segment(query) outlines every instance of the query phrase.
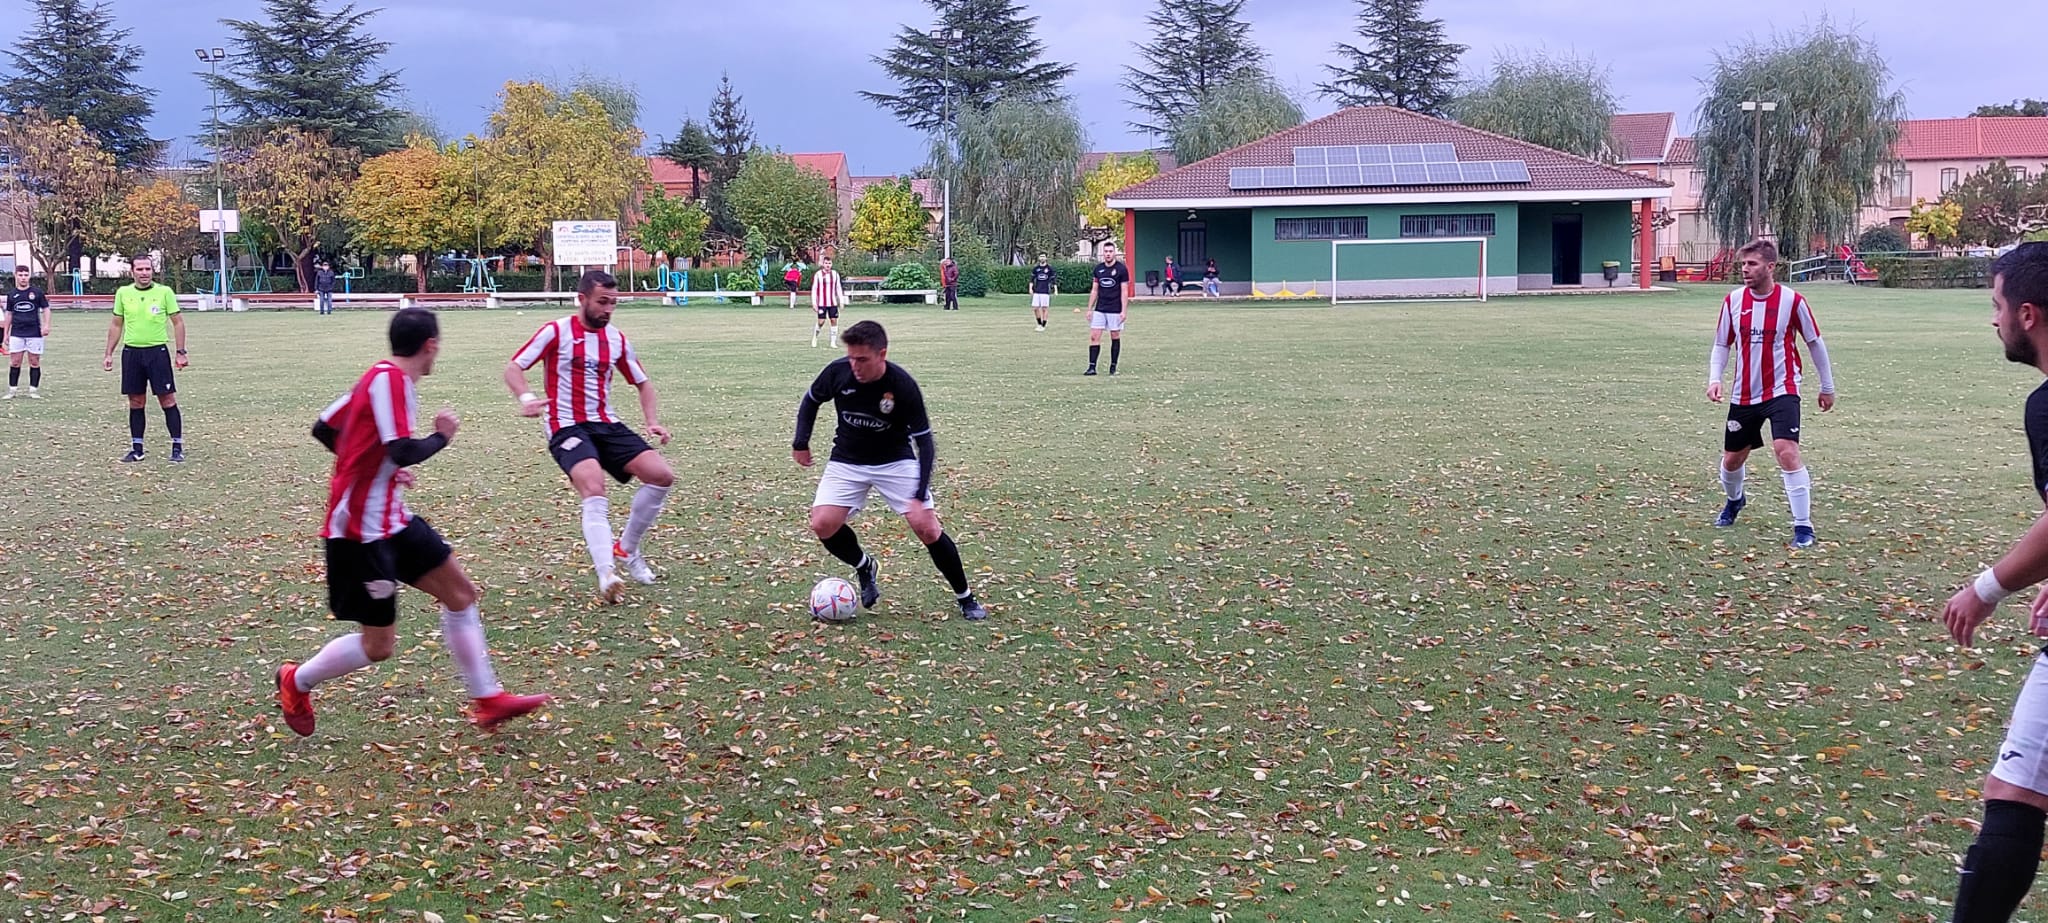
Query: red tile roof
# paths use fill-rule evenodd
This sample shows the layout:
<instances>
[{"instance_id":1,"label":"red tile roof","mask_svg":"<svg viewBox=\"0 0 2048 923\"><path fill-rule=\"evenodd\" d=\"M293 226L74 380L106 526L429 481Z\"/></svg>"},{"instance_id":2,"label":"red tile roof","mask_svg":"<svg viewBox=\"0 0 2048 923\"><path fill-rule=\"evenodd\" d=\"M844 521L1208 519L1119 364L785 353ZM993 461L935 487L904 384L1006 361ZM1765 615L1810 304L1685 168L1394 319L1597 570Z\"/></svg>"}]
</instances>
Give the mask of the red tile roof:
<instances>
[{"instance_id":1,"label":"red tile roof","mask_svg":"<svg viewBox=\"0 0 2048 923\"><path fill-rule=\"evenodd\" d=\"M1676 118L1673 112L1622 114L1614 116L1610 124L1610 133L1614 138L1616 159L1624 163L1657 163L1665 161L1667 147L1672 139L1672 129Z\"/></svg>"},{"instance_id":2,"label":"red tile roof","mask_svg":"<svg viewBox=\"0 0 2048 923\"><path fill-rule=\"evenodd\" d=\"M1894 150L1900 160L1983 160L1995 158L2048 158L2048 117L1966 117L1958 118L1905 120L1900 123L1901 133Z\"/></svg>"},{"instance_id":3,"label":"red tile roof","mask_svg":"<svg viewBox=\"0 0 2048 923\"><path fill-rule=\"evenodd\" d=\"M1393 107L1371 106L1344 109L1260 140L1177 169L1115 193L1113 198L1127 200L1202 198L1261 198L1276 195L1369 195L1394 193L1442 193L1562 191L1624 189L1669 190L1670 184L1546 148ZM1520 160L1527 162L1533 181L1526 184L1512 183L1362 187L1291 190L1231 190L1227 179L1232 167L1292 165L1293 146L1393 143L1451 143L1461 161Z\"/></svg>"},{"instance_id":4,"label":"red tile roof","mask_svg":"<svg viewBox=\"0 0 2048 923\"><path fill-rule=\"evenodd\" d=\"M1666 163L1672 165L1691 165L1697 163L1697 151L1694 137L1690 136L1674 138L1666 158Z\"/></svg>"},{"instance_id":5,"label":"red tile roof","mask_svg":"<svg viewBox=\"0 0 2048 923\"><path fill-rule=\"evenodd\" d=\"M694 197L692 186L692 177L690 169L664 157L650 156L647 160L653 182L660 185L666 194Z\"/></svg>"},{"instance_id":6,"label":"red tile roof","mask_svg":"<svg viewBox=\"0 0 2048 923\"><path fill-rule=\"evenodd\" d=\"M874 185L895 183L900 177L894 176L853 176L851 180L852 195L857 200L866 192L867 188ZM929 178L913 177L910 181L912 191L920 197L923 204L928 207L937 207L939 201L934 196L932 182Z\"/></svg>"},{"instance_id":7,"label":"red tile roof","mask_svg":"<svg viewBox=\"0 0 2048 923\"><path fill-rule=\"evenodd\" d=\"M797 166L808 169L831 180L835 180L847 171L847 161L844 153L826 153L793 154L787 155Z\"/></svg>"}]
</instances>

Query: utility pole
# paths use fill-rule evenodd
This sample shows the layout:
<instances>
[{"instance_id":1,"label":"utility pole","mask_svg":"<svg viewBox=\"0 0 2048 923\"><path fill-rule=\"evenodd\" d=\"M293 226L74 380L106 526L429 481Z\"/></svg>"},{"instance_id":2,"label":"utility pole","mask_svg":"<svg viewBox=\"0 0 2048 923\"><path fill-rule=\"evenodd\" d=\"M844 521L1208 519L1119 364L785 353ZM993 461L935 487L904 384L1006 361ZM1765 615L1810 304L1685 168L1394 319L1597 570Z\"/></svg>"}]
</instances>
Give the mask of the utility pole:
<instances>
[{"instance_id":1,"label":"utility pole","mask_svg":"<svg viewBox=\"0 0 2048 923\"><path fill-rule=\"evenodd\" d=\"M930 35L941 54L942 78L942 132L946 141L947 161L946 175L942 176L942 249L944 258L951 259L950 177L957 155L955 148L954 127L950 109L952 90L950 79L950 59L952 50L963 38L963 32L957 28L931 30Z\"/></svg>"},{"instance_id":2,"label":"utility pole","mask_svg":"<svg viewBox=\"0 0 2048 923\"><path fill-rule=\"evenodd\" d=\"M1776 111L1777 102L1746 100L1740 104L1742 111L1752 112L1754 127L1752 183L1751 239L1759 239L1763 233L1763 204L1761 180L1761 123L1763 113Z\"/></svg>"},{"instance_id":3,"label":"utility pole","mask_svg":"<svg viewBox=\"0 0 2048 923\"><path fill-rule=\"evenodd\" d=\"M213 78L209 82L212 92L210 135L214 166L216 194L215 227L217 241L216 306L224 308L229 291L227 253L225 244L224 193L221 162L222 154L219 138L217 68L227 55L222 47L195 49L195 54L200 60L209 64L209 71Z\"/></svg>"}]
</instances>

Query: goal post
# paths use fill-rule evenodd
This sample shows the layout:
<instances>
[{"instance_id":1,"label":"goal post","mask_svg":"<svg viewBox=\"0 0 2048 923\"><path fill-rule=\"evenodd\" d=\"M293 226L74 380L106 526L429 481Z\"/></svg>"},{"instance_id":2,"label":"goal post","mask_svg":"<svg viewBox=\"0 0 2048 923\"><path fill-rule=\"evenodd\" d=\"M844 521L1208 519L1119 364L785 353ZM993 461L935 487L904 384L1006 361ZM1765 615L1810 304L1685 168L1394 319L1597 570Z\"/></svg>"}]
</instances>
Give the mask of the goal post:
<instances>
[{"instance_id":1,"label":"goal post","mask_svg":"<svg viewBox=\"0 0 2048 923\"><path fill-rule=\"evenodd\" d=\"M1421 300L1488 300L1488 251L1491 238L1480 236L1332 240L1331 304Z\"/></svg>"}]
</instances>

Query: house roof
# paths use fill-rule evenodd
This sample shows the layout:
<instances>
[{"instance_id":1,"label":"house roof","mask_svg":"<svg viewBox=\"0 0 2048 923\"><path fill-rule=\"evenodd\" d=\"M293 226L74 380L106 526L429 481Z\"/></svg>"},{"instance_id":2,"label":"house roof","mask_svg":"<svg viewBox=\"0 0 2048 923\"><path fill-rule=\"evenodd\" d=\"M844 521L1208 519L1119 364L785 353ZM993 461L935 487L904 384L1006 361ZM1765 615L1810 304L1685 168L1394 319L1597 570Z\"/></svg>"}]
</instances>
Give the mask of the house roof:
<instances>
[{"instance_id":1,"label":"house roof","mask_svg":"<svg viewBox=\"0 0 2048 923\"><path fill-rule=\"evenodd\" d=\"M647 160L652 180L656 183L664 185L679 184L688 185L692 179L690 169L665 157L649 156Z\"/></svg>"},{"instance_id":2,"label":"house roof","mask_svg":"<svg viewBox=\"0 0 2048 923\"><path fill-rule=\"evenodd\" d=\"M1691 165L1697 163L1697 150L1694 137L1690 136L1674 138L1666 158L1666 163L1673 165Z\"/></svg>"},{"instance_id":3,"label":"house roof","mask_svg":"<svg viewBox=\"0 0 2048 923\"><path fill-rule=\"evenodd\" d=\"M800 153L787 155L797 166L811 170L833 181L847 173L847 157L838 151L829 153Z\"/></svg>"},{"instance_id":4,"label":"house roof","mask_svg":"<svg viewBox=\"0 0 2048 923\"><path fill-rule=\"evenodd\" d=\"M1151 157L1157 164L1161 173L1169 172L1179 166L1173 154L1167 150L1149 150L1124 152L1104 151L1086 152L1078 160L1078 172L1084 175L1093 170L1109 157Z\"/></svg>"},{"instance_id":5,"label":"house roof","mask_svg":"<svg viewBox=\"0 0 2048 923\"><path fill-rule=\"evenodd\" d=\"M1675 114L1670 112L1620 114L1614 116L1610 124L1610 132L1614 141L1616 158L1623 163L1662 163L1666 158L1668 149L1672 142Z\"/></svg>"},{"instance_id":6,"label":"house roof","mask_svg":"<svg viewBox=\"0 0 2048 923\"><path fill-rule=\"evenodd\" d=\"M1965 117L1956 118L1904 120L1900 124L1900 137L1893 150L1900 160L1984 160L1996 158L2048 158L2048 117Z\"/></svg>"},{"instance_id":7,"label":"house roof","mask_svg":"<svg viewBox=\"0 0 2048 923\"><path fill-rule=\"evenodd\" d=\"M853 176L850 185L853 197L857 200L865 193L868 187L875 185L893 183L900 178L896 176ZM929 178L913 177L910 181L912 191L919 196L926 207L933 207L937 205L932 186L932 182Z\"/></svg>"},{"instance_id":8,"label":"house roof","mask_svg":"<svg viewBox=\"0 0 2048 923\"><path fill-rule=\"evenodd\" d=\"M1371 106L1348 108L1164 174L1113 194L1110 207L1225 207L1233 203L1258 204L1260 200L1309 201L1503 201L1563 198L1621 199L1670 197L1670 184L1543 147L1393 107ZM1350 187L1277 190L1232 190L1228 184L1229 170L1234 167L1290 165L1296 145L1450 143L1461 161L1521 160L1527 164L1532 180L1528 183L1492 183Z\"/></svg>"}]
</instances>

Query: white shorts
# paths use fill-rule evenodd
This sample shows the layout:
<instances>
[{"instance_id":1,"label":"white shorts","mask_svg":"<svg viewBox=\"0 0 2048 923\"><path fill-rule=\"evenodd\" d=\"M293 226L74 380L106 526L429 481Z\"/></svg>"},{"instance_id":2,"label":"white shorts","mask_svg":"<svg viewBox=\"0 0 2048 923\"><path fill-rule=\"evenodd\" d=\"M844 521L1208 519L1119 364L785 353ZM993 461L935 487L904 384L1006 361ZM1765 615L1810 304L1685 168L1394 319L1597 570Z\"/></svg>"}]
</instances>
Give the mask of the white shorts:
<instances>
[{"instance_id":1,"label":"white shorts","mask_svg":"<svg viewBox=\"0 0 2048 923\"><path fill-rule=\"evenodd\" d=\"M919 475L918 461L911 459L873 466L828 461L814 496L813 506L835 506L848 508L851 513L858 513L864 506L870 490L878 491L891 509L898 514L908 513L918 485ZM928 498L925 505L935 508Z\"/></svg>"},{"instance_id":2,"label":"white shorts","mask_svg":"<svg viewBox=\"0 0 2048 923\"><path fill-rule=\"evenodd\" d=\"M2037 655L2013 709L2010 725L1991 772L1994 777L2034 792L2048 793L2048 655Z\"/></svg>"},{"instance_id":3,"label":"white shorts","mask_svg":"<svg viewBox=\"0 0 2048 923\"><path fill-rule=\"evenodd\" d=\"M1034 308L1048 308L1050 305L1051 294L1047 293L1032 293L1031 298L1031 306Z\"/></svg>"},{"instance_id":4,"label":"white shorts","mask_svg":"<svg viewBox=\"0 0 2048 923\"><path fill-rule=\"evenodd\" d=\"M12 353L26 353L39 356L44 354L44 338L39 336L26 338L20 337L8 336L8 351Z\"/></svg>"},{"instance_id":5,"label":"white shorts","mask_svg":"<svg viewBox=\"0 0 2048 923\"><path fill-rule=\"evenodd\" d=\"M1089 326L1091 330L1104 329L1114 332L1119 332L1124 329L1125 313L1106 313L1098 311L1091 312Z\"/></svg>"}]
</instances>

